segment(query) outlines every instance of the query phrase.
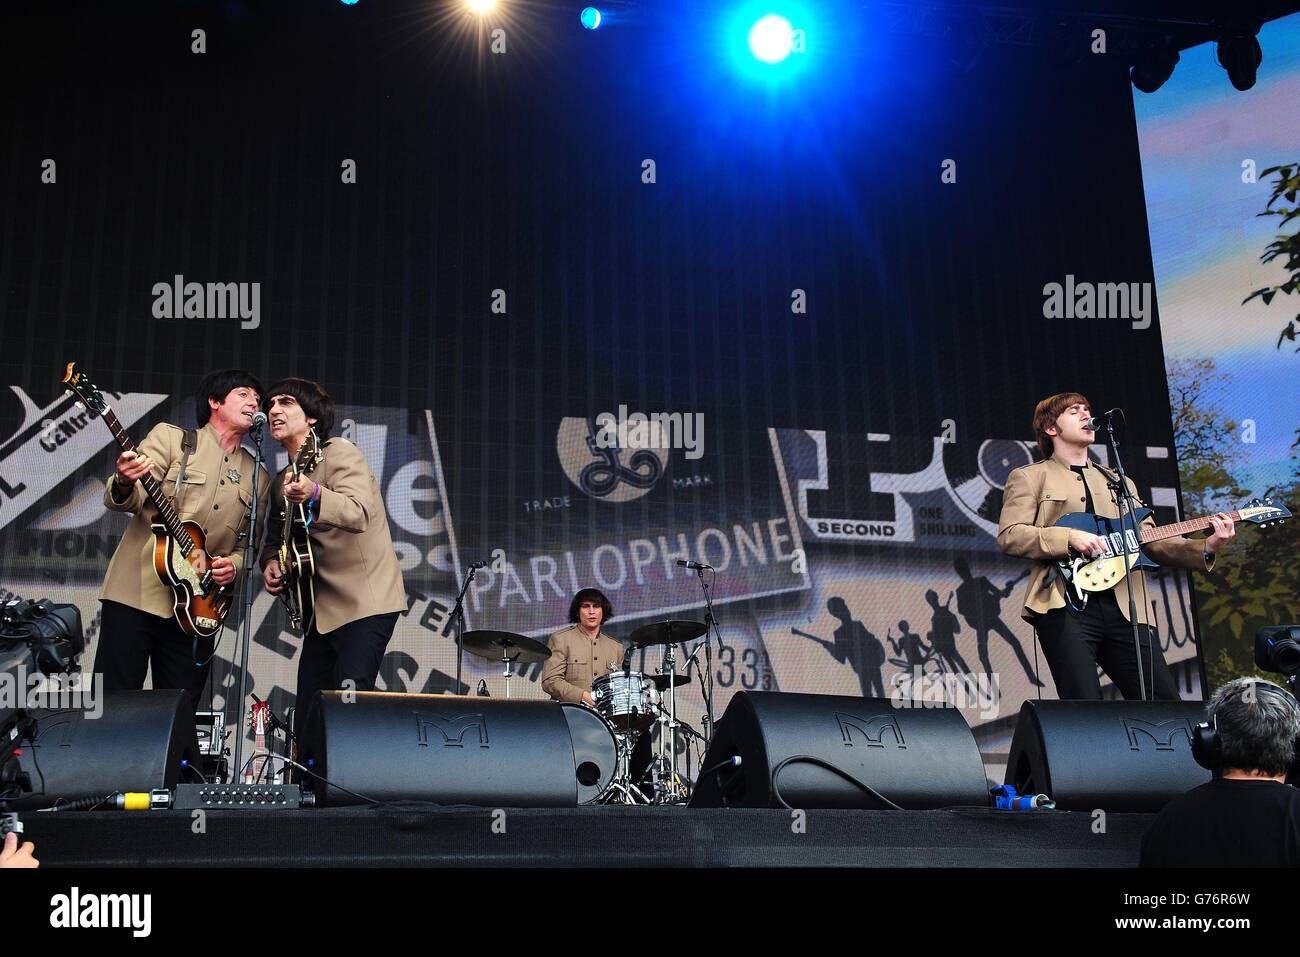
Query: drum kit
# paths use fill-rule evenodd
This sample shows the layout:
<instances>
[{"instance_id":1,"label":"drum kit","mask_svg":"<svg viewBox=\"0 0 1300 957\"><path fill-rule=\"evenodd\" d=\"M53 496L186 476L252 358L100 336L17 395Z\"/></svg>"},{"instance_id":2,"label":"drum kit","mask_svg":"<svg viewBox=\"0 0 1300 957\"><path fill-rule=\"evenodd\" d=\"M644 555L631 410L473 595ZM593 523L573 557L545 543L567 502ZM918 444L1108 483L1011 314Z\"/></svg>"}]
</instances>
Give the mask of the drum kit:
<instances>
[{"instance_id":1,"label":"drum kit","mask_svg":"<svg viewBox=\"0 0 1300 957\"><path fill-rule=\"evenodd\" d=\"M690 682L689 674L677 674L677 647L706 634L705 623L686 620L667 620L639 627L628 638L629 647L621 667L614 662L609 672L594 681L591 692L595 708L581 707L599 721L597 725L587 718L583 735L598 740L614 774L599 776L602 787L580 778L582 803L625 804L684 804L690 795L690 778L685 766L692 738L704 744L704 737L677 716L677 688ZM477 657L502 664L506 698L510 698L510 683L515 666L543 662L552 652L542 641L509 632L478 630L464 633L461 644L464 650ZM660 674L648 674L630 669L631 651L657 645L665 647Z\"/></svg>"}]
</instances>

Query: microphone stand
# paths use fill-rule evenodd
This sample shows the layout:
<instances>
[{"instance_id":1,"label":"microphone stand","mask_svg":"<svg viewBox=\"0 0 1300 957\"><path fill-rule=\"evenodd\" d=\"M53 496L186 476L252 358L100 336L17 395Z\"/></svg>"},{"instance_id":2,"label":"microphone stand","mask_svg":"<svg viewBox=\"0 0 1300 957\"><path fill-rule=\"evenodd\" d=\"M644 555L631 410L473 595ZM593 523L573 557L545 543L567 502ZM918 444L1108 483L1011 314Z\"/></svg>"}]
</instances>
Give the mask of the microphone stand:
<instances>
[{"instance_id":1,"label":"microphone stand","mask_svg":"<svg viewBox=\"0 0 1300 957\"><path fill-rule=\"evenodd\" d=\"M716 633L720 648L722 643L716 619L713 613L712 597L704 573L705 569L701 567L696 569L706 603L706 617L705 652L706 670L705 679L702 685L706 709L706 727L705 732L706 750L712 740L714 720L713 715L713 682L711 630Z\"/></svg>"},{"instance_id":2,"label":"microphone stand","mask_svg":"<svg viewBox=\"0 0 1300 957\"><path fill-rule=\"evenodd\" d=\"M460 589L453 611L449 619L449 623L456 623L457 662L456 667L456 695L461 694L463 653L462 640L464 629L463 599L476 574L477 566L471 565L468 571L468 575Z\"/></svg>"},{"instance_id":3,"label":"microphone stand","mask_svg":"<svg viewBox=\"0 0 1300 957\"><path fill-rule=\"evenodd\" d=\"M1140 548L1140 536L1136 523L1135 506L1129 490L1127 478L1119 453L1112 416L1106 416L1107 444L1115 463L1115 468L1119 478L1119 491L1124 503L1120 516L1121 548L1127 585L1129 619L1133 636L1141 700L1148 700L1146 688L1134 593L1134 583L1131 577L1132 564L1129 551L1128 532L1125 526L1125 511L1132 529L1135 545Z\"/></svg>"},{"instance_id":4,"label":"microphone stand","mask_svg":"<svg viewBox=\"0 0 1300 957\"><path fill-rule=\"evenodd\" d=\"M243 615L240 628L241 636L239 693L237 698L234 718L236 731L234 758L229 783L237 783L239 775L242 771L243 731L243 711L245 698L249 691L247 687L248 660L251 637L252 606L255 596L252 571L256 562L255 546L257 534L258 498L258 483L263 464L262 443L262 424L257 424L248 433L254 445L255 459L252 481L252 491L247 522L248 532L244 547Z\"/></svg>"}]
</instances>

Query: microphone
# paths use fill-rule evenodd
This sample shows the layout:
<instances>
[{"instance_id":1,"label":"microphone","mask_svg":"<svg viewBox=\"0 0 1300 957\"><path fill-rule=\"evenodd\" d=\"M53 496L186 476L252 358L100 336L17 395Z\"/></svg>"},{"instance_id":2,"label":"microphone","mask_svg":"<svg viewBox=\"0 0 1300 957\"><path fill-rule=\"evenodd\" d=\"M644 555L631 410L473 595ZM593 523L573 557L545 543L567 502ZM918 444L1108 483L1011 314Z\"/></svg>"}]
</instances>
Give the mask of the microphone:
<instances>
[{"instance_id":1,"label":"microphone","mask_svg":"<svg viewBox=\"0 0 1300 957\"><path fill-rule=\"evenodd\" d=\"M267 417L265 413L261 411L256 411L252 417L250 429L256 429L264 427L267 422Z\"/></svg>"},{"instance_id":2,"label":"microphone","mask_svg":"<svg viewBox=\"0 0 1300 957\"><path fill-rule=\"evenodd\" d=\"M1104 412L1099 416L1090 417L1085 423L1085 427L1091 430L1096 431L1102 424L1106 422L1117 412L1122 410L1116 408Z\"/></svg>"},{"instance_id":3,"label":"microphone","mask_svg":"<svg viewBox=\"0 0 1300 957\"><path fill-rule=\"evenodd\" d=\"M487 567L491 562L485 560L481 561L472 562L469 566L470 569L473 570L479 569Z\"/></svg>"},{"instance_id":4,"label":"microphone","mask_svg":"<svg viewBox=\"0 0 1300 957\"><path fill-rule=\"evenodd\" d=\"M694 570L705 570L703 569L715 570L711 565L694 561L686 560L677 560L676 564L679 566Z\"/></svg>"},{"instance_id":5,"label":"microphone","mask_svg":"<svg viewBox=\"0 0 1300 957\"><path fill-rule=\"evenodd\" d=\"M739 755L733 755L725 760L699 773L701 778L706 775L726 767L732 766L737 767L742 764L742 757Z\"/></svg>"}]
</instances>

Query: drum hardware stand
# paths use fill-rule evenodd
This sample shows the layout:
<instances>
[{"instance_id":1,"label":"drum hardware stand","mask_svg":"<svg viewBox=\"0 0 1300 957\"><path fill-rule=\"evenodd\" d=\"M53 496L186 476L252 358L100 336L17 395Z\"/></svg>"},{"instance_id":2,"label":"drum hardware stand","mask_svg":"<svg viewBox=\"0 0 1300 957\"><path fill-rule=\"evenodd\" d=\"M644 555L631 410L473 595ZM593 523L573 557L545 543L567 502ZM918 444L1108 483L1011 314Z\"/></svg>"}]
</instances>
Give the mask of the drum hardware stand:
<instances>
[{"instance_id":1,"label":"drum hardware stand","mask_svg":"<svg viewBox=\"0 0 1300 957\"><path fill-rule=\"evenodd\" d=\"M717 621L713 613L712 597L709 586L705 580L705 567L699 567L696 569L706 604L705 624L708 628L704 636L706 669L705 678L702 684L703 694L706 711L705 732L706 750L711 743L713 735L713 680L712 655L712 634L717 634L719 644L721 648L721 638ZM716 579L716 569L714 573Z\"/></svg>"},{"instance_id":2,"label":"drum hardware stand","mask_svg":"<svg viewBox=\"0 0 1300 957\"><path fill-rule=\"evenodd\" d=\"M632 754L638 734L630 730L626 731L615 728L614 733L617 744L617 755L616 770L612 780L601 799L601 804L613 804L634 805L652 803L634 785L630 780L631 774L630 768Z\"/></svg>"},{"instance_id":3,"label":"drum hardware stand","mask_svg":"<svg viewBox=\"0 0 1300 957\"><path fill-rule=\"evenodd\" d=\"M670 643L665 648L663 665L669 677L669 709L667 725L667 746L670 751L668 763L669 767L669 776L666 788L660 788L661 782L656 781L656 799L658 803L677 803L680 799L678 789L677 747L676 746L678 724L676 706L676 643ZM660 757L659 768L663 766L664 735L661 730L659 745Z\"/></svg>"},{"instance_id":4,"label":"drum hardware stand","mask_svg":"<svg viewBox=\"0 0 1300 957\"><path fill-rule=\"evenodd\" d=\"M454 621L456 628L456 635L457 657L455 683L455 694L461 694L462 684L463 649L462 640L465 630L463 604L464 597L474 579L478 568L483 566L487 563L472 563L469 567L467 576L459 592L452 612L448 620L449 627Z\"/></svg>"},{"instance_id":5,"label":"drum hardware stand","mask_svg":"<svg viewBox=\"0 0 1300 957\"><path fill-rule=\"evenodd\" d=\"M512 666L514 662L518 659L519 653L509 657L505 652L504 647L501 661L504 668L503 676L505 681L505 699L510 699L510 680L513 675Z\"/></svg>"}]
</instances>

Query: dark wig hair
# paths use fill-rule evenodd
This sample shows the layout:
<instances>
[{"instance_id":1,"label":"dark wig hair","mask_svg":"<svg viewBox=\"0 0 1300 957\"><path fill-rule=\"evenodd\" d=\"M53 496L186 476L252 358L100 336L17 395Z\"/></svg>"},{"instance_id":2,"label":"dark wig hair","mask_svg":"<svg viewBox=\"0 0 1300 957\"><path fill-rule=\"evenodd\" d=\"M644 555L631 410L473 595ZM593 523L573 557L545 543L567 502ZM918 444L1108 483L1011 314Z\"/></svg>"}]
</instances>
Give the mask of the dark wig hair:
<instances>
[{"instance_id":1,"label":"dark wig hair","mask_svg":"<svg viewBox=\"0 0 1300 957\"><path fill-rule=\"evenodd\" d=\"M263 395L263 410L269 413L272 398L279 395L287 395L293 397L303 409L306 416L317 421L313 427L319 439L323 441L329 436L334 425L335 413L334 401L317 382L301 378L289 377L278 381Z\"/></svg>"},{"instance_id":2,"label":"dark wig hair","mask_svg":"<svg viewBox=\"0 0 1300 957\"><path fill-rule=\"evenodd\" d=\"M252 389L261 397L265 395L262 384L255 376L243 370L227 369L211 372L204 377L195 392L195 408L197 424L203 428L208 422L212 413L207 401L214 398L219 403L223 403L230 392L236 388L247 387Z\"/></svg>"},{"instance_id":3,"label":"dark wig hair","mask_svg":"<svg viewBox=\"0 0 1300 957\"><path fill-rule=\"evenodd\" d=\"M578 623L580 606L585 602L590 601L598 603L603 610L602 626L613 617L613 609L611 603L604 593L595 588L584 588L577 592L571 602L569 609L569 622Z\"/></svg>"}]
</instances>

